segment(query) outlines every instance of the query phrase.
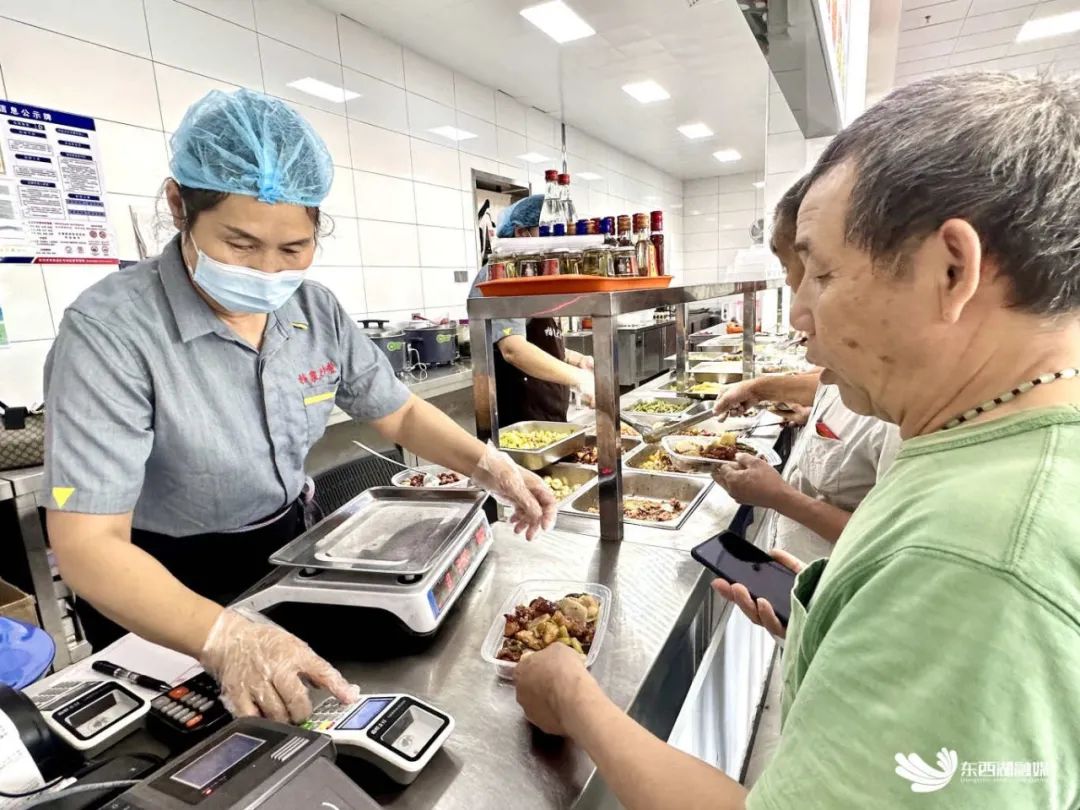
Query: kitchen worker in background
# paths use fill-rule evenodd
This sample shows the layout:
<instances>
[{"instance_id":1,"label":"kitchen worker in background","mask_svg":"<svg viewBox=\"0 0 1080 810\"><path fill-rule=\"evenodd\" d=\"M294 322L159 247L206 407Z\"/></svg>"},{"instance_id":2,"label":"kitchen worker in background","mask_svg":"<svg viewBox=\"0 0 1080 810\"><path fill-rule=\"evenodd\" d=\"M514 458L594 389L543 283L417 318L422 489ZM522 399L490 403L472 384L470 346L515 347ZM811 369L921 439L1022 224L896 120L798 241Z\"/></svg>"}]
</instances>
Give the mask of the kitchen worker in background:
<instances>
[{"instance_id":1,"label":"kitchen worker in background","mask_svg":"<svg viewBox=\"0 0 1080 810\"><path fill-rule=\"evenodd\" d=\"M759 377L727 386L714 404L716 413L739 413L763 401L782 402L810 407L810 413L783 475L764 460L742 453L737 458L738 465L716 467L713 477L738 503L764 508L764 547L788 552L805 563L828 556L856 507L887 470L899 448L899 432L896 425L855 413L843 405L836 386L820 384L821 369L805 374ZM787 284L797 293L806 269L794 248L797 213L805 190L805 179L800 179L787 191L776 206L770 247L785 269ZM727 595L731 586L719 579L716 586ZM733 595L750 599L744 588L737 586Z\"/></svg>"},{"instance_id":2,"label":"kitchen worker in background","mask_svg":"<svg viewBox=\"0 0 1080 810\"><path fill-rule=\"evenodd\" d=\"M582 404L592 408L594 396L593 358L565 348L560 325L555 318L494 320L492 326L495 344L498 350L495 354L495 375L499 421L503 426L526 420L566 421L571 389L579 392ZM544 194L537 194L522 199L502 211L496 236L501 239L537 236ZM469 296L474 298L482 294L476 285L488 280L487 265L479 271Z\"/></svg>"},{"instance_id":3,"label":"kitchen worker in background","mask_svg":"<svg viewBox=\"0 0 1080 810\"><path fill-rule=\"evenodd\" d=\"M321 437L335 403L354 418L371 422L383 437L458 471L514 505L513 523L530 537L554 519L554 499L542 481L470 435L398 382L386 360L327 289L307 279L322 221L318 206L330 190L334 170L326 146L306 121L286 105L261 93L242 90L227 94L214 90L190 108L171 140L171 177L166 184L167 201L178 233L162 254L93 284L66 311L45 367L48 533L62 576L78 596L78 613L91 644L98 649L126 630L195 657L217 678L234 713L302 721L311 711L304 679L347 701L355 690L305 643L271 623L222 607L268 572L267 556L304 530L304 505L312 497L303 466L310 447Z\"/></svg>"}]
</instances>

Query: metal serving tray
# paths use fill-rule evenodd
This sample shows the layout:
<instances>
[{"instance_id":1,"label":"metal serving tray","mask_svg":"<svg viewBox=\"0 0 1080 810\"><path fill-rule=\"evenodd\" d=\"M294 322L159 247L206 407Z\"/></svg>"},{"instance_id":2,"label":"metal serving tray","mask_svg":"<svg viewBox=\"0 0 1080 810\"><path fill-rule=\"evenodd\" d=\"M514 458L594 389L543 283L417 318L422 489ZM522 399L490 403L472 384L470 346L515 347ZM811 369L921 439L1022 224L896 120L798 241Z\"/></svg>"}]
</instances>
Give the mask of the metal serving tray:
<instances>
[{"instance_id":1,"label":"metal serving tray","mask_svg":"<svg viewBox=\"0 0 1080 810\"><path fill-rule=\"evenodd\" d=\"M669 530L679 529L691 515L713 484L712 479L683 475L657 474L639 470L624 470L622 478L624 501L629 498L646 498L658 500L677 498L687 505L676 519L666 522L643 521L624 518L625 523ZM562 507L562 511L599 520L599 515L588 511L590 507L599 508L599 487L594 483Z\"/></svg>"},{"instance_id":2,"label":"metal serving tray","mask_svg":"<svg viewBox=\"0 0 1080 810\"><path fill-rule=\"evenodd\" d=\"M572 488L571 493L559 501L560 504L572 499L581 491L582 487L586 486L597 478L597 472L595 468L584 465L567 463L557 463L536 472L542 478L548 475L564 479Z\"/></svg>"},{"instance_id":3,"label":"metal serving tray","mask_svg":"<svg viewBox=\"0 0 1080 810\"><path fill-rule=\"evenodd\" d=\"M500 429L500 433L515 430L525 431L534 430L544 430L565 432L569 429L569 435L544 447L533 450L522 450L499 447L517 463L528 470L536 471L556 462L585 446L585 427L571 423L533 420L520 422Z\"/></svg>"},{"instance_id":4,"label":"metal serving tray","mask_svg":"<svg viewBox=\"0 0 1080 810\"><path fill-rule=\"evenodd\" d=\"M624 457L641 443L641 439L634 437L621 437L621 444ZM598 466L595 464L585 464L576 460L575 455L571 454L562 459L563 464L578 466L595 471ZM583 446L576 449L583 449L597 445L597 435L585 435L585 442Z\"/></svg>"},{"instance_id":5,"label":"metal serving tray","mask_svg":"<svg viewBox=\"0 0 1080 810\"><path fill-rule=\"evenodd\" d=\"M650 456L657 452L661 452L670 457L669 453L658 443L643 444L623 459L624 469L635 470L652 475L689 475L709 477L712 471L704 465L696 465L693 469L681 470L677 469L670 471L656 471L647 469L642 466Z\"/></svg>"},{"instance_id":6,"label":"metal serving tray","mask_svg":"<svg viewBox=\"0 0 1080 810\"><path fill-rule=\"evenodd\" d=\"M687 415L687 411L701 405L698 401L684 397L674 396L654 390L647 395L636 396L621 403L621 410L624 416L628 417L633 422L645 425L652 425L659 422L673 421ZM649 400L660 400L683 406L681 410L667 413L651 413L632 410L633 405L639 402Z\"/></svg>"},{"instance_id":7,"label":"metal serving tray","mask_svg":"<svg viewBox=\"0 0 1080 810\"><path fill-rule=\"evenodd\" d=\"M483 491L451 488L434 489L375 487L365 491L271 556L269 562L283 566L383 573L396 576L425 574L447 549L459 539L488 496Z\"/></svg>"}]
</instances>

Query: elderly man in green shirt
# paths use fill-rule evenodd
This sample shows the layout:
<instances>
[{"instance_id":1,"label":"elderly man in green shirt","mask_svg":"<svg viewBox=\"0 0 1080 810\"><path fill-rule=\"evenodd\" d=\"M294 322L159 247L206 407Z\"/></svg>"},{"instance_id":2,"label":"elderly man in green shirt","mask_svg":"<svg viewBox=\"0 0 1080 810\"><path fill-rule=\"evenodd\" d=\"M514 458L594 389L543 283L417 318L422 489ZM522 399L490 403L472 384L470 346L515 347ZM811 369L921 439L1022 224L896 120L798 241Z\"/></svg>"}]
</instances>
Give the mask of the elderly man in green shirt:
<instances>
[{"instance_id":1,"label":"elderly man in green shirt","mask_svg":"<svg viewBox=\"0 0 1080 810\"><path fill-rule=\"evenodd\" d=\"M894 465L852 516L830 560L813 562L796 578L783 662L782 737L775 756L751 792L708 765L665 745L625 715L562 644L531 657L518 667L518 698L530 720L548 732L569 736L586 750L625 807L650 809L1025 808L1072 810L1080 804L1080 362L1080 83L1068 80L973 73L932 78L896 90L836 137L812 171L798 217L796 245L807 272L792 305L792 325L808 334L808 360L825 368L821 382L836 383L848 408L899 424L904 443ZM751 618L782 635L769 606L739 588L725 589Z\"/></svg>"}]
</instances>

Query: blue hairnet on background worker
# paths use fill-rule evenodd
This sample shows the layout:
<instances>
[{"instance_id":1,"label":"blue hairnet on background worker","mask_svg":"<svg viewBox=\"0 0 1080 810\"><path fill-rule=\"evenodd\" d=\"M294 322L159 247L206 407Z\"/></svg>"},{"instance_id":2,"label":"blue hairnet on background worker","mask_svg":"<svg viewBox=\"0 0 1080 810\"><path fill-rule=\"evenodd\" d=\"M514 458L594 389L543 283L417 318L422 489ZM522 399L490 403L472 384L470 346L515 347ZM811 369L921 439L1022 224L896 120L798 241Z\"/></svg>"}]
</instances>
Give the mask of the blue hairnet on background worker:
<instances>
[{"instance_id":1,"label":"blue hairnet on background worker","mask_svg":"<svg viewBox=\"0 0 1080 810\"><path fill-rule=\"evenodd\" d=\"M583 404L592 407L594 395L593 358L565 348L560 324L555 318L533 318L529 319L501 319L493 321L493 339L498 350L495 354L495 377L500 424L508 425L527 420L566 421L571 389L578 391ZM523 198L505 209L499 217L496 235L502 239L538 236L540 215L545 195L537 194ZM477 285L490 279L486 264L478 273L469 297L483 295Z\"/></svg>"},{"instance_id":2,"label":"blue hairnet on background worker","mask_svg":"<svg viewBox=\"0 0 1080 810\"><path fill-rule=\"evenodd\" d=\"M268 572L267 557L305 529L305 508L313 496L303 463L336 404L355 419L370 421L386 440L467 475L514 505L514 527L531 535L554 518L555 499L540 479L468 434L442 413L416 397L395 377L386 358L351 320L330 291L305 277L315 255L321 222L319 206L333 183L332 160L322 140L300 115L278 100L246 89L230 93L213 91L190 108L172 139L171 175L164 192L178 233L161 255L109 276L86 290L66 312L46 365L48 530L62 575L77 595L77 610L88 639L97 650L127 630L197 658L219 682L232 712L301 721L311 713L305 680L328 689L343 702L355 699L356 690L302 641L265 620L223 607Z\"/></svg>"}]
</instances>

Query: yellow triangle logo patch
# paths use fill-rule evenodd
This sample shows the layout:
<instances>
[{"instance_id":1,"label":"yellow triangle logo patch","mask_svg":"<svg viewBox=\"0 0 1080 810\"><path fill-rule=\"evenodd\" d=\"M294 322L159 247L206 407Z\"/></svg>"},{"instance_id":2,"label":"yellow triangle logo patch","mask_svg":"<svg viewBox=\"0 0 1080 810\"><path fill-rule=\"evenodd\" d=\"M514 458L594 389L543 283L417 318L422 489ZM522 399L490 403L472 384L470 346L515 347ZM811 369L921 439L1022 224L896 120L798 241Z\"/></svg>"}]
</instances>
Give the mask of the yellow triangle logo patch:
<instances>
[{"instance_id":1,"label":"yellow triangle logo patch","mask_svg":"<svg viewBox=\"0 0 1080 810\"><path fill-rule=\"evenodd\" d=\"M75 487L53 487L52 492L53 498L58 507L62 509L70 497L75 491Z\"/></svg>"}]
</instances>

